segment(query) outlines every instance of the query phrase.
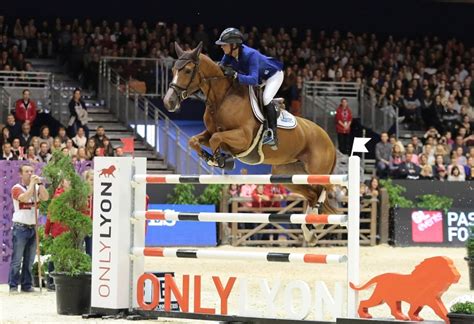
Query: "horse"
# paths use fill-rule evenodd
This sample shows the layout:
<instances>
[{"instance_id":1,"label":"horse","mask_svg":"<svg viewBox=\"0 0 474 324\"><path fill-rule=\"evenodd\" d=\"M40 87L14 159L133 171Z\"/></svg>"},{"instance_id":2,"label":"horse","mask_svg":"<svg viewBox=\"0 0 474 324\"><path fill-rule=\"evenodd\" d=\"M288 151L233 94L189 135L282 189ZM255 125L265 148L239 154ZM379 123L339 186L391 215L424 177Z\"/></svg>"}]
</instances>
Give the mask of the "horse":
<instances>
[{"instance_id":1,"label":"horse","mask_svg":"<svg viewBox=\"0 0 474 324\"><path fill-rule=\"evenodd\" d=\"M174 112L178 110L182 101L200 92L205 97L206 107L203 119L206 130L190 138L189 145L207 162L222 168L228 166L228 160L222 157L222 152L228 152L234 157L240 153L248 150L257 134L261 124L253 114L250 101L249 88L224 75L219 65L202 53L202 43L192 50L185 51L175 42L175 50L178 58L172 68L173 78L164 98L164 105L169 112ZM332 174L336 163L336 149L327 132L313 122L297 116L297 126L292 129L278 129L277 133L279 141L278 148L274 150L268 146L263 146L264 163L272 166L272 175L285 174L289 175L298 174ZM330 185L300 185L284 184L288 189L305 197L313 211L331 214L336 212L327 199L325 189L330 189ZM306 241L311 241L314 236L306 226L302 226ZM211 153L207 152L202 146L210 147Z\"/></svg>"}]
</instances>

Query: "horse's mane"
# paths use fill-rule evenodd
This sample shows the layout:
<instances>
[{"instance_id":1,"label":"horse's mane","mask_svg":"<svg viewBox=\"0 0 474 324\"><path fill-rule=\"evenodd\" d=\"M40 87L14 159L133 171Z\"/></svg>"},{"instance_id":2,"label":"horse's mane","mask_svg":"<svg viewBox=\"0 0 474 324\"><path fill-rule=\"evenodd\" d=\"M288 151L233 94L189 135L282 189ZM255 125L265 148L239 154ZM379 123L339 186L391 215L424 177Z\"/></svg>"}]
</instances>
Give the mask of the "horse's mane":
<instances>
[{"instance_id":1,"label":"horse's mane","mask_svg":"<svg viewBox=\"0 0 474 324\"><path fill-rule=\"evenodd\" d=\"M217 63L213 61L210 57L204 54L200 54L200 61L204 63L209 69L209 71L208 71L210 75L207 75L207 77L218 76L222 76L224 75L221 69Z\"/></svg>"}]
</instances>

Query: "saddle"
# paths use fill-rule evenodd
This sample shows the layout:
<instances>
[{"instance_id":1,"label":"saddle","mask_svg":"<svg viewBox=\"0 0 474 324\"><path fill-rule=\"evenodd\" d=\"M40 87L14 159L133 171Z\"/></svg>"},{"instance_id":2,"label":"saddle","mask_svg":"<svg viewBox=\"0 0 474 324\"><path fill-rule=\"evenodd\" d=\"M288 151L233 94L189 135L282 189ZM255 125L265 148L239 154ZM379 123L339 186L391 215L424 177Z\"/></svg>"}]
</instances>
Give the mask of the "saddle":
<instances>
[{"instance_id":1,"label":"saddle","mask_svg":"<svg viewBox=\"0 0 474 324\"><path fill-rule=\"evenodd\" d=\"M257 120L261 123L256 135L252 142L251 146L247 150L236 155L235 157L244 163L252 165L261 164L264 158L262 139L263 135L265 120L262 110L263 108L263 88L259 86L255 87L249 86L249 95L253 113ZM297 119L285 109L284 100L283 98L275 98L272 102L278 110L277 127L283 129L294 129L297 125Z\"/></svg>"},{"instance_id":2,"label":"saddle","mask_svg":"<svg viewBox=\"0 0 474 324\"><path fill-rule=\"evenodd\" d=\"M285 109L284 98L273 98L272 102L277 110L278 112L277 127L283 129L294 129L297 125L297 121L294 115L293 115ZM263 107L263 86L254 86L256 87L249 86L249 94L252 110L255 116L260 123L265 123L265 118L262 111Z\"/></svg>"}]
</instances>

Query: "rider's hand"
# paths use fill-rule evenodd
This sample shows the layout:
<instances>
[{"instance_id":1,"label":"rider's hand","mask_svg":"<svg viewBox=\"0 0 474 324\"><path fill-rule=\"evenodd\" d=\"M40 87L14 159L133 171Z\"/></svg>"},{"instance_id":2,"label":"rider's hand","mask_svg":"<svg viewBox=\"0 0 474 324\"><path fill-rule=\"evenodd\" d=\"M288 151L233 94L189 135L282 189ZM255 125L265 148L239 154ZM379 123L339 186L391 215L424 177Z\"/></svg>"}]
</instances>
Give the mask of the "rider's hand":
<instances>
[{"instance_id":1,"label":"rider's hand","mask_svg":"<svg viewBox=\"0 0 474 324\"><path fill-rule=\"evenodd\" d=\"M225 76L230 77L234 78L233 79L237 78L237 72L230 66L221 66L221 68Z\"/></svg>"}]
</instances>

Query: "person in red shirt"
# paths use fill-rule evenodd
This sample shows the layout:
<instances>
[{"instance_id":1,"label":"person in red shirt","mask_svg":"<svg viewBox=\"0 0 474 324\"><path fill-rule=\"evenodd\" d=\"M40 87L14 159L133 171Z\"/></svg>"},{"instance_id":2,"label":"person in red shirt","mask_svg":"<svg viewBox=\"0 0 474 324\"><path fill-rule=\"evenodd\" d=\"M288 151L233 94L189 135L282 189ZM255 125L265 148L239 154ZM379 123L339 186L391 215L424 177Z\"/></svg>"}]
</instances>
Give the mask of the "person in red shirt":
<instances>
[{"instance_id":1,"label":"person in red shirt","mask_svg":"<svg viewBox=\"0 0 474 324\"><path fill-rule=\"evenodd\" d=\"M281 200L285 200L287 196L288 193L286 189L280 184L277 185L273 184L268 184L266 185L265 185L263 190L265 195L266 195L273 198L273 199L277 199L272 202L271 207L281 207Z\"/></svg>"},{"instance_id":2,"label":"person in red shirt","mask_svg":"<svg viewBox=\"0 0 474 324\"><path fill-rule=\"evenodd\" d=\"M352 113L348 105L347 99L343 97L339 106L336 111L335 119L336 125L336 133L337 131L339 149L343 154L350 155L350 146L351 138L350 138L352 118Z\"/></svg>"},{"instance_id":3,"label":"person in red shirt","mask_svg":"<svg viewBox=\"0 0 474 324\"><path fill-rule=\"evenodd\" d=\"M44 231L46 238L50 237L55 238L68 231L68 227L60 223L51 221L49 215L48 215ZM70 188L70 181L66 179L63 179L58 187L54 192L53 199L58 197ZM52 277L48 275L47 284L47 289L50 291L54 291L55 289L54 281ZM51 259L48 263L48 273L52 273L54 270L54 265Z\"/></svg>"},{"instance_id":4,"label":"person in red shirt","mask_svg":"<svg viewBox=\"0 0 474 324\"><path fill-rule=\"evenodd\" d=\"M88 197L87 207L83 212L84 215L89 216L92 221L93 217L93 193L94 187L93 189L94 177L93 170L91 169L87 170L83 173L83 177L85 181L87 181L90 187L90 193ZM92 257L92 235L87 235L84 240L85 244L85 253Z\"/></svg>"},{"instance_id":5,"label":"person in red shirt","mask_svg":"<svg viewBox=\"0 0 474 324\"><path fill-rule=\"evenodd\" d=\"M258 185L255 189L252 194L252 207L256 208L271 207L272 203L272 197L271 193L265 193L264 189L264 185Z\"/></svg>"},{"instance_id":6,"label":"person in red shirt","mask_svg":"<svg viewBox=\"0 0 474 324\"><path fill-rule=\"evenodd\" d=\"M16 101L15 108L15 117L16 121L20 122L20 124L24 123L25 121L29 121L32 126L37 116L37 106L34 101L30 99L30 94L29 90L23 90L23 98Z\"/></svg>"}]
</instances>

